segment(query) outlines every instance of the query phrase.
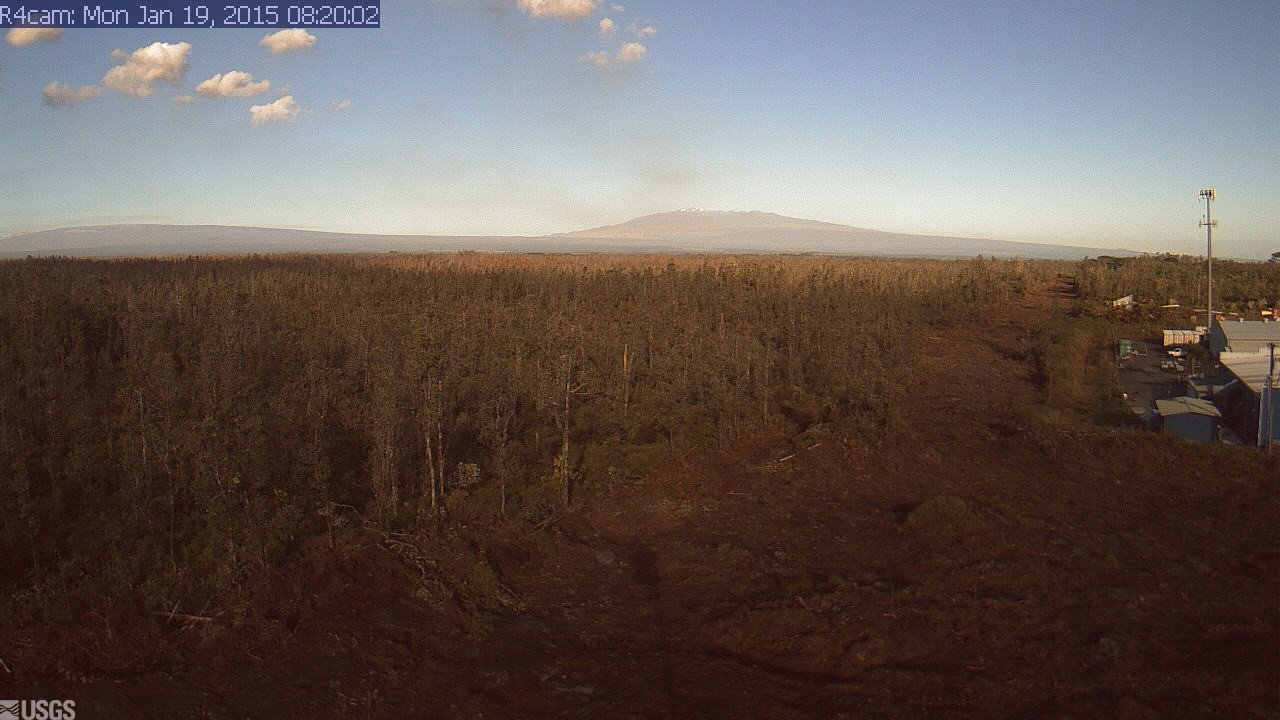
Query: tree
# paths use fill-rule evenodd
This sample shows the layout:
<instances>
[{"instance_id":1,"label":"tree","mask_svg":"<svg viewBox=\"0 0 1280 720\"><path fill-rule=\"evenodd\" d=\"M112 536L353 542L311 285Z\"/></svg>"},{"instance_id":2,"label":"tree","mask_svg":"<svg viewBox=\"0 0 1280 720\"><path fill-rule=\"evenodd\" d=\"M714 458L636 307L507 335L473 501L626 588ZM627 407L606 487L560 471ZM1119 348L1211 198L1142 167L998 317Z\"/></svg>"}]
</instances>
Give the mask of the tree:
<instances>
[{"instance_id":1,"label":"tree","mask_svg":"<svg viewBox=\"0 0 1280 720\"><path fill-rule=\"evenodd\" d=\"M425 479L429 485L428 497L431 509L437 508L440 497L444 491L446 462L445 457L446 448L444 442L445 386L441 371L431 368L426 371L421 383L422 403L419 415L419 431L423 441L426 475Z\"/></svg>"},{"instance_id":2,"label":"tree","mask_svg":"<svg viewBox=\"0 0 1280 720\"><path fill-rule=\"evenodd\" d=\"M492 455L491 466L499 481L499 517L506 517L507 489L507 480L510 468L512 451L510 445L512 424L515 418L515 406L514 399L508 390L500 390L493 399L481 427L481 431Z\"/></svg>"},{"instance_id":3,"label":"tree","mask_svg":"<svg viewBox=\"0 0 1280 720\"><path fill-rule=\"evenodd\" d=\"M555 466L562 489L562 502L567 508L572 498L572 476L570 462L570 432L572 424L571 398L583 392L583 385L574 381L574 363L571 355L565 354L560 356L555 366L556 372L556 386L563 389L563 413L556 413L555 420L561 434L561 447Z\"/></svg>"}]
</instances>

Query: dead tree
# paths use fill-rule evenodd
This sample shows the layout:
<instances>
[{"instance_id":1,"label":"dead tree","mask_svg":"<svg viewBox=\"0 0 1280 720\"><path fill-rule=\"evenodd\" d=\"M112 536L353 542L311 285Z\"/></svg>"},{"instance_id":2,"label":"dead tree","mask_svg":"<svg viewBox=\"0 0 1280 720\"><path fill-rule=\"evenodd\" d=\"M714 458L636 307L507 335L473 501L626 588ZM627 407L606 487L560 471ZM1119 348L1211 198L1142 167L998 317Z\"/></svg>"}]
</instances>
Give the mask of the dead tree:
<instances>
[{"instance_id":1,"label":"dead tree","mask_svg":"<svg viewBox=\"0 0 1280 720\"><path fill-rule=\"evenodd\" d=\"M429 487L428 494L431 509L438 507L440 497L444 491L446 460L443 429L444 403L444 381L437 373L428 372L422 385L423 401L420 425L420 430L424 445L426 483Z\"/></svg>"}]
</instances>

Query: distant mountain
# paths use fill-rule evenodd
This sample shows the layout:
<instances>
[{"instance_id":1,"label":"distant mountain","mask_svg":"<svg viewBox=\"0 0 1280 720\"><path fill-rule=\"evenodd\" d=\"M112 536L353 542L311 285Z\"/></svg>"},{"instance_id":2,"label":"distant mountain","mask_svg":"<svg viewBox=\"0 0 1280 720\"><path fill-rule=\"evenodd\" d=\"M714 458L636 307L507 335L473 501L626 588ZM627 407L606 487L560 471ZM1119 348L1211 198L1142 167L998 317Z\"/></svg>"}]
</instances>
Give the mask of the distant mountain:
<instances>
[{"instance_id":1,"label":"distant mountain","mask_svg":"<svg viewBox=\"0 0 1280 720\"><path fill-rule=\"evenodd\" d=\"M916 257L971 257L979 255L1003 257L1021 256L1040 259L1074 259L1102 255L1130 256L1139 254L1134 251L956 237L901 234L796 218L758 211L739 212L690 209L649 215L622 223L561 235L587 241L660 244L671 248L709 252L780 253L806 253Z\"/></svg>"},{"instance_id":2,"label":"distant mountain","mask_svg":"<svg viewBox=\"0 0 1280 720\"><path fill-rule=\"evenodd\" d=\"M22 257L28 255L63 255L79 257L109 257L175 255L229 255L296 252L313 253L402 251L409 252L451 251L469 249L511 252L536 240L532 238L506 237L379 235L251 227L207 225L106 225L58 229L19 235L0 240L0 257Z\"/></svg>"},{"instance_id":3,"label":"distant mountain","mask_svg":"<svg viewBox=\"0 0 1280 720\"><path fill-rule=\"evenodd\" d=\"M795 231L818 232L860 230L852 227L817 221L798 219L761 211L724 211L693 209L653 214L637 218L618 224L564 234L570 236L606 238L646 238L717 235L777 231Z\"/></svg>"},{"instance_id":4,"label":"distant mountain","mask_svg":"<svg viewBox=\"0 0 1280 720\"><path fill-rule=\"evenodd\" d=\"M649 215L618 224L586 230L538 237L491 236L376 235L265 228L206 225L114 225L68 228L31 233L0 239L0 257L63 255L85 257L246 254L250 253L417 252L472 250L496 252L592 253L802 253L920 257L1020 256L1044 259L1077 259L1089 256L1138 254L1130 251L952 237L898 234L783 216L771 213L686 210Z\"/></svg>"}]
</instances>

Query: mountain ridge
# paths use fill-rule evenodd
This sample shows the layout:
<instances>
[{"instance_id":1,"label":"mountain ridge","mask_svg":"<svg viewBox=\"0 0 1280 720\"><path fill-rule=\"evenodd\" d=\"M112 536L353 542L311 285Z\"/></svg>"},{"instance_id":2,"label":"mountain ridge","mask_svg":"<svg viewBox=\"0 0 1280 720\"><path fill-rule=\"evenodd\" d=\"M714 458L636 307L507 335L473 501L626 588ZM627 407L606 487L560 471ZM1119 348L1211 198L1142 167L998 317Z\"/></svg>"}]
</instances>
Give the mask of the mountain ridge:
<instances>
[{"instance_id":1,"label":"mountain ridge","mask_svg":"<svg viewBox=\"0 0 1280 720\"><path fill-rule=\"evenodd\" d=\"M259 253L445 252L467 250L520 253L538 253L813 254L918 257L1020 256L1041 259L1074 259L1102 255L1139 255L1135 251L972 238L895 233L785 216L769 212L687 209L641 216L620 223L577 231L536 236L420 235L366 234L244 226L139 224L80 226L26 233L0 239L0 257L63 255L81 257L116 257L174 255L231 255Z\"/></svg>"},{"instance_id":2,"label":"mountain ridge","mask_svg":"<svg viewBox=\"0 0 1280 720\"><path fill-rule=\"evenodd\" d=\"M619 237L652 235L678 228L725 231L731 229L756 228L784 228L791 229L875 231L827 222L790 217L774 213L756 210L744 211L703 210L698 207L641 216L623 222L585 230L555 234L559 236L603 237Z\"/></svg>"},{"instance_id":3,"label":"mountain ridge","mask_svg":"<svg viewBox=\"0 0 1280 720\"><path fill-rule=\"evenodd\" d=\"M963 237L898 233L785 216L770 212L687 209L642 216L620 223L555 236L597 241L609 240L656 241L679 245L696 244L706 252L811 252L820 254L925 257L1020 256L1043 259L1073 259L1101 255L1134 256L1142 253L1119 248L1111 249Z\"/></svg>"}]
</instances>

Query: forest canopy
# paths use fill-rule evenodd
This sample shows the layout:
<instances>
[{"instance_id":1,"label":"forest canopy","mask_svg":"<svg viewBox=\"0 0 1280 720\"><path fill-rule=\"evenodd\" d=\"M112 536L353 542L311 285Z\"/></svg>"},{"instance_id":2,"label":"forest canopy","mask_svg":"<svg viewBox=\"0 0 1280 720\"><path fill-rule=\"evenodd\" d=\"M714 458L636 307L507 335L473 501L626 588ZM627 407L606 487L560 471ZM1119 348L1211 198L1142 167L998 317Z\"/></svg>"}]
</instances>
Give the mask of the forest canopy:
<instances>
[{"instance_id":1,"label":"forest canopy","mask_svg":"<svg viewBox=\"0 0 1280 720\"><path fill-rule=\"evenodd\" d=\"M1203 307L1207 299L1207 269L1205 258L1168 254L1135 257L1101 257L1077 263L1074 275L1075 285L1082 301L1093 306L1109 306L1109 301L1134 293L1140 302L1151 304L1177 304L1188 308ZM1213 264L1215 309L1257 318L1259 310L1280 304L1280 264L1236 261L1216 259Z\"/></svg>"},{"instance_id":2,"label":"forest canopy","mask_svg":"<svg viewBox=\"0 0 1280 720\"><path fill-rule=\"evenodd\" d=\"M896 396L909 390L913 338L930 325L975 316L985 304L1021 298L1046 270L1020 261L908 261L807 258L638 258L464 255L304 256L122 260L27 259L0 264L0 493L8 501L0 536L0 577L9 617L54 620L98 612L229 604L248 577L283 561L308 541L354 522L391 530L488 516L538 524L592 489L637 477L682 446L718 446L754 432L805 433L839 422L871 437L894 428Z\"/></svg>"}]
</instances>

